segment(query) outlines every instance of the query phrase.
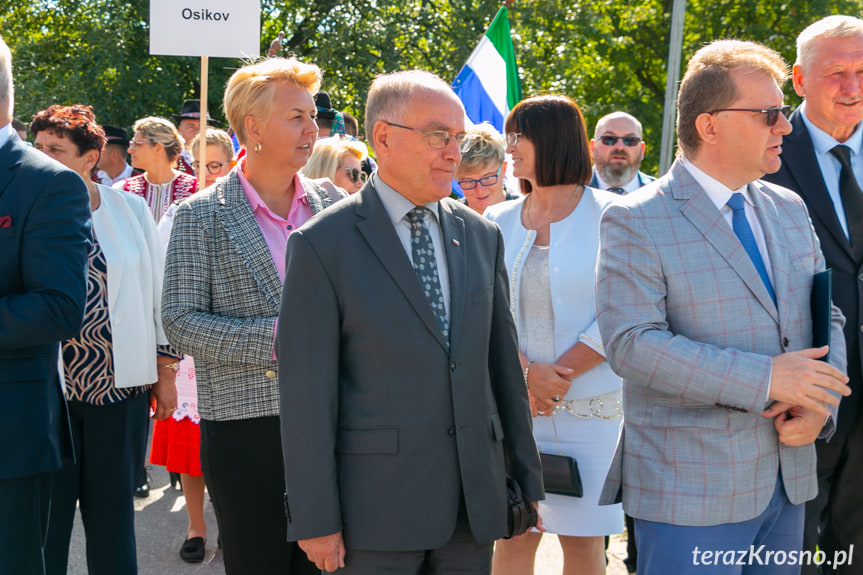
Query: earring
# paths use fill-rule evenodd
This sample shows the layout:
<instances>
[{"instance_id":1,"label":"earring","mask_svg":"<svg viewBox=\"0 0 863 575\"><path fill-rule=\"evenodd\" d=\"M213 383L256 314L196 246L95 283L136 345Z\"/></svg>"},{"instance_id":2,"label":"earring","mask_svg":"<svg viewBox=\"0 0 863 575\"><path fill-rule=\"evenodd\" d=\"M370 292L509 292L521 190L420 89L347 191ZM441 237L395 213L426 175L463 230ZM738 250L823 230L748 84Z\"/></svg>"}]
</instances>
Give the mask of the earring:
<instances>
[{"instance_id":1,"label":"earring","mask_svg":"<svg viewBox=\"0 0 863 575\"><path fill-rule=\"evenodd\" d=\"M260 154L261 153L262 145L260 141L256 143L254 150L256 154Z\"/></svg>"}]
</instances>

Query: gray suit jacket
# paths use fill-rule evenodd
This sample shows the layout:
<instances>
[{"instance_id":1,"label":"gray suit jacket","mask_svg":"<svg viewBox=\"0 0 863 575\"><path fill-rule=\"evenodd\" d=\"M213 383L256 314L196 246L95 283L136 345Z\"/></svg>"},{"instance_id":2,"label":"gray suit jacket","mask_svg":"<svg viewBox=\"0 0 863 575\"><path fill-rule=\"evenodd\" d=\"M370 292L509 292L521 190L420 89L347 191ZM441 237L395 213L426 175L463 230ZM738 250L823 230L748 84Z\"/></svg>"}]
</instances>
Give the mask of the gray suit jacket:
<instances>
[{"instance_id":1,"label":"gray suit jacket","mask_svg":"<svg viewBox=\"0 0 863 575\"><path fill-rule=\"evenodd\" d=\"M268 247L251 209L235 170L209 188L188 198L177 209L166 256L162 311L163 327L172 345L180 351L194 357L198 389L198 409L201 417L213 421L233 420L278 415L277 363L272 359L273 338L281 295L281 283ZM311 181L303 178L303 184L311 210L316 213L343 196L334 197Z\"/></svg>"},{"instance_id":2,"label":"gray suit jacket","mask_svg":"<svg viewBox=\"0 0 863 575\"><path fill-rule=\"evenodd\" d=\"M510 308L500 229L457 202L446 199L439 206L451 288L451 340L448 348L401 242L371 182L359 192L305 225L288 242L286 279L279 322L279 342L282 439L285 462L289 541L343 532L348 548L392 551L430 549L444 545L452 535L462 492L471 528L478 542L490 542L503 536L506 528L505 470L514 476L531 499L545 496Z\"/></svg>"},{"instance_id":3,"label":"gray suit jacket","mask_svg":"<svg viewBox=\"0 0 863 575\"><path fill-rule=\"evenodd\" d=\"M774 304L744 248L711 200L683 166L676 162L669 174L608 208L602 218L597 283L597 315L609 363L623 379L624 427L600 502L609 503L622 498L626 512L637 518L679 525L703 526L746 521L760 514L771 500L780 467L788 499L796 505L816 496L815 446L789 447L780 444L771 419L764 418L773 355L812 346L810 299L812 276L826 267L804 204L793 192L756 181L749 185L767 245L778 306ZM830 362L843 371L845 366L842 314L833 306ZM833 432L831 420L822 434Z\"/></svg>"}]
</instances>

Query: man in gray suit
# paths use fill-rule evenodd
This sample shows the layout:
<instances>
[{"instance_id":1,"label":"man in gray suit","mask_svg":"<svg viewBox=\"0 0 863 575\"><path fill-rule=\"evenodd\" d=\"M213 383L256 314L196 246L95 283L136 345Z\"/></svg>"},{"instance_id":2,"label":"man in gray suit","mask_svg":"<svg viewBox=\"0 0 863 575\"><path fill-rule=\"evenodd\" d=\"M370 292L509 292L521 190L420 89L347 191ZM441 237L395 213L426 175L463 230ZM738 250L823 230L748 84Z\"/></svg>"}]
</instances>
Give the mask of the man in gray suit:
<instances>
[{"instance_id":1,"label":"man in gray suit","mask_svg":"<svg viewBox=\"0 0 863 575\"><path fill-rule=\"evenodd\" d=\"M595 136L589 143L590 150L594 163L593 175L588 185L593 188L608 190L621 195L630 193L654 180L654 177L639 171L645 153L646 145L643 139L642 125L635 116L619 111L602 116L595 126Z\"/></svg>"},{"instance_id":2,"label":"man in gray suit","mask_svg":"<svg viewBox=\"0 0 863 575\"><path fill-rule=\"evenodd\" d=\"M600 502L623 501L625 511L635 518L640 575L703 573L746 573L797 574L802 562L803 503L817 495L814 439L832 434L840 395L848 395L841 313L832 307L830 363L819 361L828 348L812 349L811 289L814 275L826 267L803 201L790 191L765 184L758 178L779 169L782 136L791 130L781 90L788 68L776 52L753 42L719 41L700 49L690 61L678 95L678 131L681 156L664 177L607 209L601 223L601 247L597 278L597 316L609 363L623 379L624 427Z\"/></svg>"},{"instance_id":3,"label":"man in gray suit","mask_svg":"<svg viewBox=\"0 0 863 575\"><path fill-rule=\"evenodd\" d=\"M532 436L530 412L508 300L508 288L500 230L468 208L447 198L460 155L459 146L464 134L464 109L447 84L432 74L413 70L377 77L369 90L366 119L379 167L365 188L292 234L287 251L287 269L278 329L279 374L289 540L296 540L321 569L343 573L489 573L492 541L505 535L507 501L504 476L509 472L532 501L544 498L538 454Z\"/></svg>"}]
</instances>

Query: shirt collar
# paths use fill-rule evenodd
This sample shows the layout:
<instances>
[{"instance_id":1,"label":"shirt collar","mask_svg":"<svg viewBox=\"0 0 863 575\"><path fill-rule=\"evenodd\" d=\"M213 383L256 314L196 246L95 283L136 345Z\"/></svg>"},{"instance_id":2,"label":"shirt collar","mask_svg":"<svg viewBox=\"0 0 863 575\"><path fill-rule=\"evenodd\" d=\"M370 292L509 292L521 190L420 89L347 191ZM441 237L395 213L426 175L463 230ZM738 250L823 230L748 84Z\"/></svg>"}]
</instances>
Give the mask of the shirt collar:
<instances>
[{"instance_id":1,"label":"shirt collar","mask_svg":"<svg viewBox=\"0 0 863 575\"><path fill-rule=\"evenodd\" d=\"M264 209L271 212L244 174L245 164L245 158L242 158L236 170L240 182L253 213L259 209ZM292 206L300 201L308 205L307 193L303 186L299 174L295 173L293 177L293 182L295 191Z\"/></svg>"},{"instance_id":2,"label":"shirt collar","mask_svg":"<svg viewBox=\"0 0 863 575\"><path fill-rule=\"evenodd\" d=\"M681 162L684 167L702 188L716 207L720 210L726 205L732 194L737 193L741 193L747 203L754 206L747 184L735 190L732 190L694 165L692 162L685 158L681 158Z\"/></svg>"},{"instance_id":3,"label":"shirt collar","mask_svg":"<svg viewBox=\"0 0 863 575\"><path fill-rule=\"evenodd\" d=\"M375 172L372 177L372 183L380 198L395 228L401 220L402 221L409 211L417 206L389 185ZM440 202L436 201L424 205L432 214L439 221L439 206Z\"/></svg>"},{"instance_id":4,"label":"shirt collar","mask_svg":"<svg viewBox=\"0 0 863 575\"><path fill-rule=\"evenodd\" d=\"M10 138L14 131L10 122L4 126L0 127L0 147L6 144L6 143Z\"/></svg>"},{"instance_id":5,"label":"shirt collar","mask_svg":"<svg viewBox=\"0 0 863 575\"><path fill-rule=\"evenodd\" d=\"M802 119L810 135L815 151L820 155L828 154L836 145L844 144L850 148L852 154L857 155L863 144L863 130L856 129L850 138L844 142L839 142L826 132L815 125L808 117L806 113L806 101L800 106Z\"/></svg>"}]
</instances>

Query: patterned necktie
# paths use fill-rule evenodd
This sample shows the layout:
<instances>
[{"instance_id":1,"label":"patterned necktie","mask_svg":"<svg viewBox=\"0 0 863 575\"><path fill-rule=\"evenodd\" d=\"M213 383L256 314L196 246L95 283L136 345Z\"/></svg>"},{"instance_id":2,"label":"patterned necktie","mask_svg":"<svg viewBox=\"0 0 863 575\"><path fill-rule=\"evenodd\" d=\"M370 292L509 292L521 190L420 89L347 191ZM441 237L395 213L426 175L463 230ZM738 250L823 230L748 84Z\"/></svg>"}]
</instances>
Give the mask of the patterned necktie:
<instances>
[{"instance_id":1,"label":"patterned necktie","mask_svg":"<svg viewBox=\"0 0 863 575\"><path fill-rule=\"evenodd\" d=\"M449 326L439 276L434 246L429 232L424 223L424 219L428 210L424 207L415 207L409 211L407 215L411 226L411 245L414 270L419 279L445 341L449 342Z\"/></svg>"},{"instance_id":2,"label":"patterned necktie","mask_svg":"<svg viewBox=\"0 0 863 575\"><path fill-rule=\"evenodd\" d=\"M742 193L733 193L727 204L733 211L732 223L734 232L740 241L755 267L774 303L776 302L775 294L764 264L753 233L745 214L744 199Z\"/></svg>"},{"instance_id":3,"label":"patterned necktie","mask_svg":"<svg viewBox=\"0 0 863 575\"><path fill-rule=\"evenodd\" d=\"M624 195L625 193L625 189L621 187L610 187L609 186L608 191L619 195Z\"/></svg>"},{"instance_id":4,"label":"patterned necktie","mask_svg":"<svg viewBox=\"0 0 863 575\"><path fill-rule=\"evenodd\" d=\"M849 239L855 259L859 263L863 257L863 195L854 175L850 160L850 147L843 145L838 145L829 151L839 160L841 167L839 182L839 191L846 217Z\"/></svg>"}]
</instances>

